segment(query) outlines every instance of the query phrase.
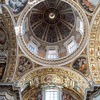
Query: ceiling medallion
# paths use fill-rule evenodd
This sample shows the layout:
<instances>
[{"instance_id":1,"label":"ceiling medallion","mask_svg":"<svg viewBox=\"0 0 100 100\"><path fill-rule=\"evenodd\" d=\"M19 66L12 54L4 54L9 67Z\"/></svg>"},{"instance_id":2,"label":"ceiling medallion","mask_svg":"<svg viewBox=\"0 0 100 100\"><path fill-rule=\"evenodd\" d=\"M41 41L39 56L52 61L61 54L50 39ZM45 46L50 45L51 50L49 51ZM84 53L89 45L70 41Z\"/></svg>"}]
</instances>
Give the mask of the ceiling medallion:
<instances>
[{"instance_id":1,"label":"ceiling medallion","mask_svg":"<svg viewBox=\"0 0 100 100\"><path fill-rule=\"evenodd\" d=\"M44 18L47 23L50 24L54 24L58 22L60 18L60 14L59 13L56 9L52 8L50 8L47 10L46 11L44 15Z\"/></svg>"}]
</instances>

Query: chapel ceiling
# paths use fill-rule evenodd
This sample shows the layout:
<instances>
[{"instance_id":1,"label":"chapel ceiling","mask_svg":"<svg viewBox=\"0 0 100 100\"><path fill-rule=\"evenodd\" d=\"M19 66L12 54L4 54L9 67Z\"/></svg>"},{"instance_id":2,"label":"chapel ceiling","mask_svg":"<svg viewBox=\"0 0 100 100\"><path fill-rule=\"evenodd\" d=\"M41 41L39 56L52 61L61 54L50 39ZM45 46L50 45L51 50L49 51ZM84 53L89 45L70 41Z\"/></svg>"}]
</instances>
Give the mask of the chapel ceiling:
<instances>
[{"instance_id":1,"label":"chapel ceiling","mask_svg":"<svg viewBox=\"0 0 100 100\"><path fill-rule=\"evenodd\" d=\"M39 84L44 84L53 83L57 79L58 79L56 84L67 84L66 81L71 82L70 79L73 80L71 87L77 87L77 91L83 96L85 88L90 88L94 84L100 84L100 34L99 36L100 30L100 1L94 2L96 0L44 0L29 0L16 0L18 1L10 0L1 0L2 5L0 8L0 14L1 12L0 19L0 81L11 82L15 82L18 86L19 84L24 92L23 86L27 90L28 86L32 85L34 90L35 85L31 83L39 79ZM56 59L47 59L47 55L49 50L54 50L58 52L57 54L58 58ZM76 48L71 54L68 50L68 45L74 40L78 44ZM51 77L51 80L47 81L43 78L49 78ZM77 27L77 22L83 22ZM67 75L70 77L66 77L66 80L63 79ZM79 82L81 85L75 84ZM86 87L84 87L84 83L86 83ZM59 83L60 78L61 82L63 83ZM55 8L55 4L58 6ZM77 17L80 19L77 21ZM35 48L31 48L32 45ZM83 24L82 27L79 26ZM41 75L36 75L39 73ZM61 79L59 76L63 77ZM62 6L63 4L64 2L64 6ZM67 7L67 11L65 10ZM83 30L79 30L82 28ZM45 74L45 76L42 75Z\"/></svg>"}]
</instances>

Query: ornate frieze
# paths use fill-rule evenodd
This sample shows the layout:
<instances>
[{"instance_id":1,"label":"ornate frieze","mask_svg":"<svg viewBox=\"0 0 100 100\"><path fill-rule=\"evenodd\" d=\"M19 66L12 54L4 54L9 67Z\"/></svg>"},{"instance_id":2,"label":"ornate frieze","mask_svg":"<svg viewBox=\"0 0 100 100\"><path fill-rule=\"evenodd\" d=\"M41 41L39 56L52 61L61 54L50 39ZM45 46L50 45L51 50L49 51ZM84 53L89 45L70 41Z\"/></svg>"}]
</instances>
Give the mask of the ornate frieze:
<instances>
[{"instance_id":1,"label":"ornate frieze","mask_svg":"<svg viewBox=\"0 0 100 100\"><path fill-rule=\"evenodd\" d=\"M4 24L5 28L4 28L6 32L7 30L7 36L9 37L6 37L2 34L1 34L3 38L2 39L0 35L1 40L0 41L1 41L0 44L1 42L0 47L3 43L4 45L5 48L6 46L7 51L4 50L3 52L2 50L0 54L4 54L9 57L6 59L8 60L7 65L8 66L5 73L6 73L5 76L6 78L3 79L6 81L11 81L13 77L15 68L16 60L17 47L16 42L16 37L13 24L11 17L7 10L3 7L2 6L3 15L2 16L2 20ZM7 45L4 44L5 43L4 39L5 40L7 41Z\"/></svg>"},{"instance_id":2,"label":"ornate frieze","mask_svg":"<svg viewBox=\"0 0 100 100\"><path fill-rule=\"evenodd\" d=\"M100 84L100 8L99 8L96 13L92 20L91 27L91 31L90 40L88 46L88 55L89 63L89 67L93 80L96 84Z\"/></svg>"},{"instance_id":3,"label":"ornate frieze","mask_svg":"<svg viewBox=\"0 0 100 100\"><path fill-rule=\"evenodd\" d=\"M55 68L41 68L35 71L32 71L28 74L24 75L20 80L19 79L18 86L21 86L22 91L23 90L27 87L31 86L36 87L38 87L45 84L45 85L49 84L48 85L52 84L65 86L66 87L70 89L72 89L79 92L80 94L84 94L85 89L88 88L89 88L89 84L85 78L84 78L79 74L75 72L68 69L66 70L67 69Z\"/></svg>"}]
</instances>

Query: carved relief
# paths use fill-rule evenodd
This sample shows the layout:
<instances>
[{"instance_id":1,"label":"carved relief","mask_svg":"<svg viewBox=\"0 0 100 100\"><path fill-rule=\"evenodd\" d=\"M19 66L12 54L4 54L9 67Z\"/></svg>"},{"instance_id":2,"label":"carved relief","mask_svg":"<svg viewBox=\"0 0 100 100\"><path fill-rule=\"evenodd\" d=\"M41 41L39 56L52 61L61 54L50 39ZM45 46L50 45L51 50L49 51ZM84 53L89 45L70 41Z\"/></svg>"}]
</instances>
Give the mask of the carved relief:
<instances>
[{"instance_id":1,"label":"carved relief","mask_svg":"<svg viewBox=\"0 0 100 100\"><path fill-rule=\"evenodd\" d=\"M35 87L39 87L40 83L40 80L38 76L36 76L33 80L33 84Z\"/></svg>"},{"instance_id":2,"label":"carved relief","mask_svg":"<svg viewBox=\"0 0 100 100\"><path fill-rule=\"evenodd\" d=\"M34 71L22 78L21 79L19 83L21 84L19 84L22 88L24 87L25 89L26 85L26 82L30 83L29 84L27 89L32 88L30 87L34 87L36 88L44 84L47 85L47 84L51 84L62 85L70 89L75 89L73 90L77 91L82 94L83 93L84 93L86 87L88 87L86 81L79 75L77 75L73 72L68 71L70 70L66 71L65 71L61 69L45 68L47 69L42 69L35 71ZM35 81L35 84L32 84L34 83ZM38 85L36 85L37 82Z\"/></svg>"},{"instance_id":3,"label":"carved relief","mask_svg":"<svg viewBox=\"0 0 100 100\"><path fill-rule=\"evenodd\" d=\"M31 87L30 89L23 91L23 100L43 100L44 95L43 94L44 91L42 90L45 90L41 88L43 87L39 88L41 87L37 88ZM61 91L62 91L62 100L83 100L81 95L80 95L76 92L73 91L73 90L63 87ZM47 89L49 86L48 84Z\"/></svg>"},{"instance_id":4,"label":"carved relief","mask_svg":"<svg viewBox=\"0 0 100 100\"><path fill-rule=\"evenodd\" d=\"M100 43L98 43L97 54L97 60L100 61Z\"/></svg>"},{"instance_id":5,"label":"carved relief","mask_svg":"<svg viewBox=\"0 0 100 100\"><path fill-rule=\"evenodd\" d=\"M96 13L96 15L95 20L93 16L92 22L93 20L91 33L89 44L88 47L89 48L88 52L89 64L91 74L93 79L96 84L99 84L100 82L100 8L99 8Z\"/></svg>"}]
</instances>

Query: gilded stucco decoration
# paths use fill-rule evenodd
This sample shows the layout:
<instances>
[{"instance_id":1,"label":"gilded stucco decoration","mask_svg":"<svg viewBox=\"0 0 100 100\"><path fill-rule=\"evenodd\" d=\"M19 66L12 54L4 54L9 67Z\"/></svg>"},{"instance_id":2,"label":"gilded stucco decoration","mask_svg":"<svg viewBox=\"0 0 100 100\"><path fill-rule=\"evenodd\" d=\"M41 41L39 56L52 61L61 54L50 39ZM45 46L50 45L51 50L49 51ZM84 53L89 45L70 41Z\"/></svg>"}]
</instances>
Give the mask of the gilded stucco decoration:
<instances>
[{"instance_id":1,"label":"gilded stucco decoration","mask_svg":"<svg viewBox=\"0 0 100 100\"><path fill-rule=\"evenodd\" d=\"M62 59L54 60L49 60L42 58L42 56L38 57L37 55L30 53L26 45L24 44L25 42L21 33L23 30L22 31L22 26L24 19L30 10L39 3L45 1L43 0L28 0L26 5L26 0L8 0L9 6L3 3L2 10L3 14L2 18L0 15L0 19L6 20L4 21L5 25L5 29L7 29L7 32L1 29L1 25L0 28L0 81L11 82L13 81L16 84L13 84L21 87L21 91L25 99L28 100L27 98L29 98L29 100L40 99L41 97L41 87L45 85L50 85L61 86L73 91L78 93L83 96L85 93L85 89L88 88L92 87L92 85L96 84L100 84L100 13L99 0L97 4L93 5L91 1L94 1L92 0L61 0L64 2L69 4L79 12L79 14L82 18L84 23L84 39L83 44L79 44L82 46L80 48L76 50L76 52L67 59L65 56L65 51L62 57ZM90 31L89 26L89 22L86 14L88 14L88 16L92 18L91 27L90 25L91 30L91 34ZM9 45L6 45L6 42L8 42L8 38L5 34L9 34ZM65 92L63 99L64 98L69 98ZM5 49L3 50L8 50L8 52L3 52L1 48ZM85 49L88 41L89 40L88 48ZM39 50L44 47L41 46L41 48L39 48ZM22 3L25 1L25 5ZM18 43L17 45L16 41L17 39ZM99 90L97 87L96 91ZM89 36L89 32L90 33L90 39ZM40 53L43 55L43 52ZM39 94L38 97L36 94ZM92 17L93 14L93 19ZM8 60L9 62L6 61ZM7 63L7 68L6 66ZM61 66L64 65L66 66ZM34 97L35 94L35 98Z\"/></svg>"},{"instance_id":2,"label":"gilded stucco decoration","mask_svg":"<svg viewBox=\"0 0 100 100\"><path fill-rule=\"evenodd\" d=\"M5 52L1 52L1 54L2 54L6 53L4 54L8 56L5 58L8 58L6 63L8 64L6 65L10 67L7 67L6 72L4 73L6 73L4 77L5 77L4 80L7 81L12 81L12 80L14 73L16 62L16 57L17 49L16 38L15 31L13 27L14 27L13 24L11 17L7 10L7 8L6 10L3 6L2 8L2 12L3 12L2 18L2 22L4 26L5 32L8 36L9 37L5 36L7 37L4 36L6 35L0 34L1 35L0 38L0 48L3 44L4 46L4 48L7 49L7 53L5 50ZM6 42L5 40L6 37ZM2 39L1 37L2 35ZM6 43L7 41L7 45ZM4 61L6 61L5 59Z\"/></svg>"},{"instance_id":3,"label":"gilded stucco decoration","mask_svg":"<svg viewBox=\"0 0 100 100\"><path fill-rule=\"evenodd\" d=\"M42 92L42 88L31 88L23 92L23 99L26 100L42 100L42 96L43 97L41 90ZM78 93L67 88L63 88L62 91L63 91L62 94L62 100L82 100L82 98Z\"/></svg>"},{"instance_id":4,"label":"gilded stucco decoration","mask_svg":"<svg viewBox=\"0 0 100 100\"><path fill-rule=\"evenodd\" d=\"M100 8L99 8L96 13L92 20L91 25L91 33L90 40L88 46L88 52L89 66L91 68L89 68L94 82L97 84L100 84Z\"/></svg>"},{"instance_id":5,"label":"gilded stucco decoration","mask_svg":"<svg viewBox=\"0 0 100 100\"><path fill-rule=\"evenodd\" d=\"M69 68L68 70L59 68L41 68L35 71L32 71L23 76L18 82L17 82L19 87L20 85L21 87L22 92L26 87L30 87L30 86L34 87L38 87L44 85L52 85L50 84L60 85L65 87L76 91L83 95L86 88L90 88L88 87L90 86L87 80L86 79L76 72L72 71Z\"/></svg>"},{"instance_id":6,"label":"gilded stucco decoration","mask_svg":"<svg viewBox=\"0 0 100 100\"><path fill-rule=\"evenodd\" d=\"M23 93L23 100L42 100L42 91L41 93L42 89L36 88L32 88L24 92Z\"/></svg>"}]
</instances>

